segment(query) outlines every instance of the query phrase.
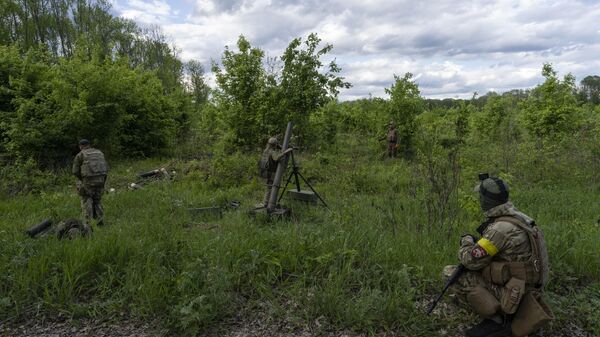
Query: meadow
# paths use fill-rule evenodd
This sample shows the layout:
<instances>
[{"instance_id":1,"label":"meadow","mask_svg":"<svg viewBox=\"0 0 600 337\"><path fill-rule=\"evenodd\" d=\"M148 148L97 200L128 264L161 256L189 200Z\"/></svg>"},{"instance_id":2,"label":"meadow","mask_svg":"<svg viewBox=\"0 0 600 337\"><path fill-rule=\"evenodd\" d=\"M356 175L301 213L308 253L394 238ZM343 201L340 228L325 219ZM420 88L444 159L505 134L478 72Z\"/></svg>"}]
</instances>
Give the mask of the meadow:
<instances>
[{"instance_id":1,"label":"meadow","mask_svg":"<svg viewBox=\"0 0 600 337\"><path fill-rule=\"evenodd\" d=\"M338 329L347 329L372 334L383 332L413 336L435 336L459 331L460 324L476 321L475 317L449 303L441 306L430 316L425 316L425 307L442 286L440 271L444 265L457 263L456 251L461 234L474 231L481 219L476 193L472 192L478 168L488 169L465 153L456 200L458 212L442 225L428 221L428 186L413 161L401 159L383 159L375 140L343 134L328 152L298 153L301 170L331 208L303 204L284 197L283 203L294 211L290 220L278 220L249 216L247 211L260 201L264 188L255 171L259 153L241 153L194 160L156 159L114 162L108 185L117 190L104 196L107 226L95 229L92 238L60 241L54 237L27 238L24 230L46 218L61 219L80 216L79 201L67 171L59 173L59 185L42 193L20 194L0 201L0 320L9 324L34 317L100 318L118 321L125 316L144 321L157 320L173 334L196 335L220 326L226 329L226 321L239 314L259 312L303 326L318 320L321 333ZM597 244L600 237L600 190L581 176L534 181L528 176L505 176L511 186L511 198L517 207L537 220L548 240L552 272L546 296L558 318L545 330L559 335L575 326L591 334L600 335L600 251ZM166 165L178 173L173 181L154 181L137 190L126 189L137 173ZM225 208L222 218L193 217L188 207L226 206L232 199L242 203L238 209Z\"/></svg>"}]
</instances>

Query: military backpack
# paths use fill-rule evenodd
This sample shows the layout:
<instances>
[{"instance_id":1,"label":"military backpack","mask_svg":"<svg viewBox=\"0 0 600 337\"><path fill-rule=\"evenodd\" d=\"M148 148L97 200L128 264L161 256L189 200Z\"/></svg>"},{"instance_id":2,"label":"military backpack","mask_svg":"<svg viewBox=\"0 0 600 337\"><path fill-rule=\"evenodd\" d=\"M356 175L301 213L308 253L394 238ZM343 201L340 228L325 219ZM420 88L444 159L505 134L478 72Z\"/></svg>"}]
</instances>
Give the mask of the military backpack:
<instances>
[{"instance_id":1,"label":"military backpack","mask_svg":"<svg viewBox=\"0 0 600 337\"><path fill-rule=\"evenodd\" d=\"M503 216L495 219L498 221L506 221L518 227L527 233L532 250L532 255L529 261L524 262L516 262L508 263L512 269L521 269L523 274L528 276L526 278L529 283L533 283L539 287L543 288L548 283L549 275L549 261L546 244L542 230L533 222L530 224L525 223L520 219L510 216Z\"/></svg>"},{"instance_id":2,"label":"military backpack","mask_svg":"<svg viewBox=\"0 0 600 337\"><path fill-rule=\"evenodd\" d=\"M81 173L82 177L93 177L102 176L106 175L108 170L108 166L104 157L103 153L99 150L91 148L93 149L87 149L82 151L83 161L81 167Z\"/></svg>"}]
</instances>

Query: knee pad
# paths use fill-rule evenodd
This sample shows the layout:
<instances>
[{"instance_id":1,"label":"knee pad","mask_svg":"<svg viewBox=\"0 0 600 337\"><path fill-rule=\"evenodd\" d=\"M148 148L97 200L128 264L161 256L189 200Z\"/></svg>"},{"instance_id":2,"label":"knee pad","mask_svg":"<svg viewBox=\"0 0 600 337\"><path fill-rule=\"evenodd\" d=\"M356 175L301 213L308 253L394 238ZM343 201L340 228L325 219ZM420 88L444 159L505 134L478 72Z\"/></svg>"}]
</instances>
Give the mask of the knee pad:
<instances>
[{"instance_id":1,"label":"knee pad","mask_svg":"<svg viewBox=\"0 0 600 337\"><path fill-rule=\"evenodd\" d=\"M479 285L473 288L468 292L466 297L467 301L474 311L478 314L485 318L489 318L493 316L500 310L501 306L499 301L487 289Z\"/></svg>"}]
</instances>

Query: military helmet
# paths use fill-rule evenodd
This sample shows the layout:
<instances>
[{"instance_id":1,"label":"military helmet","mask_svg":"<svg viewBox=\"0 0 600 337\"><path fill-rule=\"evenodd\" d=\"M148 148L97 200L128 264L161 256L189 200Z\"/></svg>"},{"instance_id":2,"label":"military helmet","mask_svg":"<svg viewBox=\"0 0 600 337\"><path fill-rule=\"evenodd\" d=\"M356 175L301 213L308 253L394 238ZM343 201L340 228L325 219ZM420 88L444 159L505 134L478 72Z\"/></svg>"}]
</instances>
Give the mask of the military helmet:
<instances>
[{"instance_id":1,"label":"military helmet","mask_svg":"<svg viewBox=\"0 0 600 337\"><path fill-rule=\"evenodd\" d=\"M268 144L271 145L277 145L278 143L278 141L276 137L271 137L270 139L269 137Z\"/></svg>"},{"instance_id":2,"label":"military helmet","mask_svg":"<svg viewBox=\"0 0 600 337\"><path fill-rule=\"evenodd\" d=\"M480 183L475 187L475 191L479 193L481 208L485 211L508 202L509 198L509 187L507 183L500 178L494 177L490 177L486 174L480 174Z\"/></svg>"}]
</instances>

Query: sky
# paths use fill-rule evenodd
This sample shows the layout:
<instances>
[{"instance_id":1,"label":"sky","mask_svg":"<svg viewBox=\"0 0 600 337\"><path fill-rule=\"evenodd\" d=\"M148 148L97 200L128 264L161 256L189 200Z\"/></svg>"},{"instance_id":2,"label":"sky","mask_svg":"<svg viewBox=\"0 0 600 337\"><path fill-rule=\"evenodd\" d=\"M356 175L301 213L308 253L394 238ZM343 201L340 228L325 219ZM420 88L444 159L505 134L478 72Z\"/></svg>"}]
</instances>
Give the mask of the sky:
<instances>
[{"instance_id":1,"label":"sky","mask_svg":"<svg viewBox=\"0 0 600 337\"><path fill-rule=\"evenodd\" d=\"M579 81L588 75L600 75L600 0L452 0L286 0L111 0L116 15L133 20L141 26L159 25L179 50L179 56L185 61L192 59L200 60L209 71L211 59L219 62L225 46L234 47L239 36L243 35L255 46L264 50L268 57L279 57L292 39L314 33L334 47L327 60L334 59L341 68L341 75L354 86L341 91L339 98L345 100L373 97L387 97L384 90L394 83L394 74L401 76L408 72L413 74L423 96L431 98L469 98L476 92L481 95L489 91L503 92L511 89L530 88L542 82L541 70L544 63L551 63L561 75L572 73Z\"/></svg>"}]
</instances>

